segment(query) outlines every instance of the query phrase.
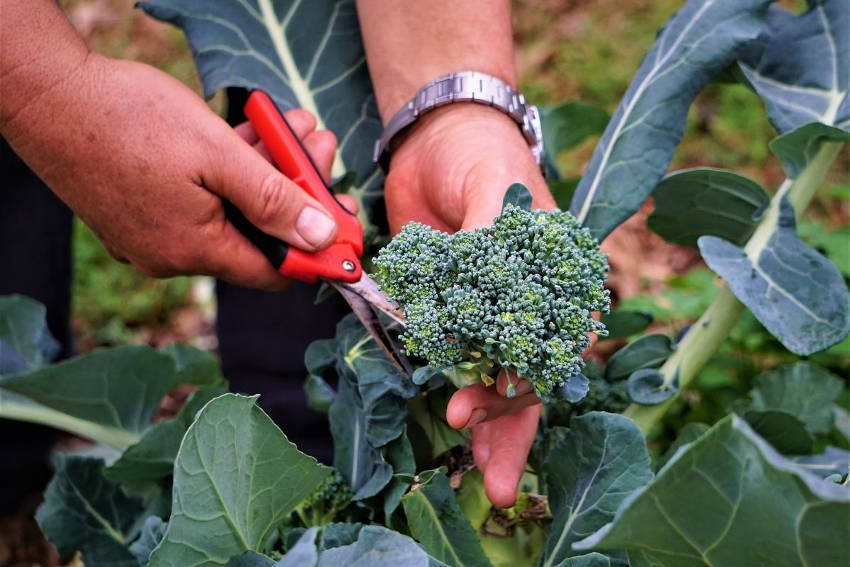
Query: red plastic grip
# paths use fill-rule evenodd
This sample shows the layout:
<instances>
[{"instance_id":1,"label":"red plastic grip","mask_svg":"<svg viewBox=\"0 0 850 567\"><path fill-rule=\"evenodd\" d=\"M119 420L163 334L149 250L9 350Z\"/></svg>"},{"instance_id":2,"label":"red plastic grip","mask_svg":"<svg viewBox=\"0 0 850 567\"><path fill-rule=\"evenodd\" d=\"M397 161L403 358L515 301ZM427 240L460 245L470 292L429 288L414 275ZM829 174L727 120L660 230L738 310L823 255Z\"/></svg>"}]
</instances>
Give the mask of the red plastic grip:
<instances>
[{"instance_id":1,"label":"red plastic grip","mask_svg":"<svg viewBox=\"0 0 850 567\"><path fill-rule=\"evenodd\" d=\"M325 250L313 253L307 252L290 247L279 270L284 275L304 281L313 282L320 276L351 282L358 281L362 271L359 259L363 251L363 238L362 227L357 218L340 204L322 179L314 164L272 100L265 92L254 90L244 106L244 113L267 148L279 170L320 203L334 218L338 227L338 234L335 243ZM349 262L354 264L354 270L345 269L352 267Z\"/></svg>"}]
</instances>

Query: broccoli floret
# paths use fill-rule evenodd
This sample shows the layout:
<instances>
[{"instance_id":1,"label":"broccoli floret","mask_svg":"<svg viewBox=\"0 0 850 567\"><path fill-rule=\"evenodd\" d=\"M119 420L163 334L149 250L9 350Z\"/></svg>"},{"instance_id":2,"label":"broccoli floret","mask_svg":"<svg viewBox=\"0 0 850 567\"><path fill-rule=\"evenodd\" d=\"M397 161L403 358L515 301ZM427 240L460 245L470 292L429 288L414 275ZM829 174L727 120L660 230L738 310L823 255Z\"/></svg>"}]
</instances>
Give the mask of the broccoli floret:
<instances>
[{"instance_id":1,"label":"broccoli floret","mask_svg":"<svg viewBox=\"0 0 850 567\"><path fill-rule=\"evenodd\" d=\"M567 211L529 211L508 203L492 227L448 234L414 222L407 225L377 256L375 279L392 299L404 307L407 323L401 338L406 354L424 358L433 367L475 374L489 384L499 367L514 371L532 383L538 395L544 397L583 369L582 353L589 344L588 332L604 333L604 325L592 318L593 311L608 311L610 300L604 285L608 266L595 238Z\"/></svg>"},{"instance_id":2,"label":"broccoli floret","mask_svg":"<svg viewBox=\"0 0 850 567\"><path fill-rule=\"evenodd\" d=\"M345 510L352 501L353 495L348 484L335 469L332 474L321 483L297 505L293 513L295 523L307 528L316 526L320 527L335 521L341 512Z\"/></svg>"}]
</instances>

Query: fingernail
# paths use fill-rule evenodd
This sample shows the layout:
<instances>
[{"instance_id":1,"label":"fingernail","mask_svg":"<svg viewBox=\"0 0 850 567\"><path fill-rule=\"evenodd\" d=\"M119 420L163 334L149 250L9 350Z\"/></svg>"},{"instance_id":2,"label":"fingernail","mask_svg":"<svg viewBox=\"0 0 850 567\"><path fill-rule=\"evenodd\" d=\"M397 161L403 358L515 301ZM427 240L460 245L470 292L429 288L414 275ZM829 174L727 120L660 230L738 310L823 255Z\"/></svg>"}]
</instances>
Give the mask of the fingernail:
<instances>
[{"instance_id":1,"label":"fingernail","mask_svg":"<svg viewBox=\"0 0 850 567\"><path fill-rule=\"evenodd\" d=\"M531 384L528 380L520 379L516 385L516 391L517 395L524 395L529 393L533 390L533 386Z\"/></svg>"},{"instance_id":2,"label":"fingernail","mask_svg":"<svg viewBox=\"0 0 850 567\"><path fill-rule=\"evenodd\" d=\"M466 428L469 428L482 422L486 419L487 415L486 410L478 408L473 410L470 415L470 417L466 425Z\"/></svg>"},{"instance_id":3,"label":"fingernail","mask_svg":"<svg viewBox=\"0 0 850 567\"><path fill-rule=\"evenodd\" d=\"M327 242L331 237L335 229L335 223L331 218L322 212L310 206L306 206L299 215L296 222L296 230L301 237L310 244L317 247Z\"/></svg>"}]
</instances>

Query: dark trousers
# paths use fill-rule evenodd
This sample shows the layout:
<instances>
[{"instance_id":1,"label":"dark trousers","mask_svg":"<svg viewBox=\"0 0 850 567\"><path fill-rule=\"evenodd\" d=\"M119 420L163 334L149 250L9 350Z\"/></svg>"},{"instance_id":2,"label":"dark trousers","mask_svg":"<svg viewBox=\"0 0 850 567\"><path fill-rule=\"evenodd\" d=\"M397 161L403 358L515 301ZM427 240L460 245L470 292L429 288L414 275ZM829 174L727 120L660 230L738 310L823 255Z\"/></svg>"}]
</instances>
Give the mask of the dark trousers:
<instances>
[{"instance_id":1,"label":"dark trousers","mask_svg":"<svg viewBox=\"0 0 850 567\"><path fill-rule=\"evenodd\" d=\"M233 392L261 394L259 403L300 449L327 463L332 462L332 445L326 417L307 408L302 386L306 373L303 363L304 352L312 340L333 336L335 324L347 311L341 298L335 297L314 306L317 286L298 283L285 293L271 293L239 287L219 281L216 288L218 304L217 330L222 368ZM70 327L71 237L72 213L17 157L0 138L0 295L20 293L46 304L49 330L61 343L66 357L74 353ZM0 420L0 515L13 508L19 498L40 490L48 476L46 455L56 433L43 427ZM233 112L229 118L232 124L241 121L240 112ZM239 93L231 94L236 99L230 108L240 109Z\"/></svg>"}]
</instances>

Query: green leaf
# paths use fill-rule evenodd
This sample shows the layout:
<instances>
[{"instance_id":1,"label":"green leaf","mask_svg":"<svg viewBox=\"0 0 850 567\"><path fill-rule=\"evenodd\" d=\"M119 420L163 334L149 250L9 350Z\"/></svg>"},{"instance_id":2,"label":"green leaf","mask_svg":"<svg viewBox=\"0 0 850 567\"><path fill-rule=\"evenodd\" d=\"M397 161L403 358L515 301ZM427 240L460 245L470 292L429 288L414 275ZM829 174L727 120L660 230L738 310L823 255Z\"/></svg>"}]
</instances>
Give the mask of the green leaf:
<instances>
[{"instance_id":1,"label":"green leaf","mask_svg":"<svg viewBox=\"0 0 850 567\"><path fill-rule=\"evenodd\" d=\"M668 336L660 334L651 334L635 340L616 352L610 359L605 371L605 377L609 380L624 379L639 369L648 368L658 368L673 352L672 342Z\"/></svg>"},{"instance_id":2,"label":"green leaf","mask_svg":"<svg viewBox=\"0 0 850 567\"><path fill-rule=\"evenodd\" d=\"M800 361L775 368L760 375L755 379L755 387L750 393L752 400L751 408L758 410L772 409L785 411L799 419L812 434L827 434L831 428L834 420L832 406L842 391L843 385L840 379L819 367L809 363Z\"/></svg>"},{"instance_id":3,"label":"green leaf","mask_svg":"<svg viewBox=\"0 0 850 567\"><path fill-rule=\"evenodd\" d=\"M695 565L779 565L793 567L811 565L841 565L847 560L846 534L850 531L850 492L807 473L775 451L738 417L730 415L672 459L647 486L630 495L620 506L612 522L573 546L575 550L606 549L627 549L633 565L663 565L667 567L691 567Z\"/></svg>"},{"instance_id":4,"label":"green leaf","mask_svg":"<svg viewBox=\"0 0 850 567\"><path fill-rule=\"evenodd\" d=\"M332 175L337 178L349 171L356 171L356 181L347 193L359 201L361 222L381 197L382 175L372 161L372 141L380 137L382 129L368 72L354 1L337 1L257 0L250 2L234 2L230 0L151 0L138 3L144 10L155 18L173 23L185 32L203 84L205 96L209 98L219 90L228 87L262 90L269 94L281 109L304 108L317 117L317 129L329 129L336 134L340 144L332 166Z\"/></svg>"},{"instance_id":5,"label":"green leaf","mask_svg":"<svg viewBox=\"0 0 850 567\"><path fill-rule=\"evenodd\" d=\"M786 348L799 355L807 355L824 349L840 341L850 332L850 294L841 274L829 260L799 240L795 230L795 213L787 199L782 199L774 232L763 242L751 239L744 250L717 237L704 236L699 239L699 247L703 257L710 268L723 278L736 297L750 309L756 317Z\"/></svg>"},{"instance_id":6,"label":"green leaf","mask_svg":"<svg viewBox=\"0 0 850 567\"><path fill-rule=\"evenodd\" d=\"M850 125L850 102L848 98L850 59L850 11L845 0L808 0L809 9L797 17L778 8L772 8L761 36L744 49L739 60L739 66L745 77L763 100L772 123L781 134L812 122L819 122L847 129Z\"/></svg>"},{"instance_id":7,"label":"green leaf","mask_svg":"<svg viewBox=\"0 0 850 567\"><path fill-rule=\"evenodd\" d=\"M553 165L557 172L557 160L561 153L576 146L589 136L601 135L610 118L609 113L602 108L582 102L570 101L554 107L545 107L540 110L541 123L543 132L545 157L548 163Z\"/></svg>"},{"instance_id":8,"label":"green leaf","mask_svg":"<svg viewBox=\"0 0 850 567\"><path fill-rule=\"evenodd\" d=\"M247 552L241 555L232 557L225 565L225 567L273 567L275 563L274 560L263 555L251 552Z\"/></svg>"},{"instance_id":9,"label":"green leaf","mask_svg":"<svg viewBox=\"0 0 850 567\"><path fill-rule=\"evenodd\" d=\"M172 474L174 462L186 431L194 420L197 413L211 400L226 393L226 386L206 386L192 393L175 419L162 421L149 428L138 442L126 449L119 458L104 471L104 475L111 481L126 484L135 484L164 479Z\"/></svg>"},{"instance_id":10,"label":"green leaf","mask_svg":"<svg viewBox=\"0 0 850 567\"><path fill-rule=\"evenodd\" d=\"M467 518L462 514L446 476L439 472L427 485L414 490L403 497L402 502L411 532L414 538L421 543L429 555L454 567L491 567L490 563L484 554L475 531Z\"/></svg>"},{"instance_id":11,"label":"green leaf","mask_svg":"<svg viewBox=\"0 0 850 567\"><path fill-rule=\"evenodd\" d=\"M414 475L416 471L416 465L412 446L406 431L399 438L389 443L384 449L385 458L392 468L393 475ZM410 485L398 478L393 478L383 493L383 506L384 516L387 522L400 503L402 497Z\"/></svg>"},{"instance_id":12,"label":"green leaf","mask_svg":"<svg viewBox=\"0 0 850 567\"><path fill-rule=\"evenodd\" d=\"M261 552L277 526L288 517L296 505L329 474L329 469L320 465L311 457L300 453L256 403L256 398L227 394L208 402L186 434L175 462L172 513L164 540L151 556L150 567L183 566L209 567L226 563L228 559L245 551Z\"/></svg>"},{"instance_id":13,"label":"green leaf","mask_svg":"<svg viewBox=\"0 0 850 567\"><path fill-rule=\"evenodd\" d=\"M379 449L370 444L366 435L366 417L357 390L345 380L341 380L338 391L329 411L330 428L334 441L334 466L348 483L355 495L353 499L358 500L374 496L390 482L393 473L392 468L383 458Z\"/></svg>"},{"instance_id":14,"label":"green leaf","mask_svg":"<svg viewBox=\"0 0 850 567\"><path fill-rule=\"evenodd\" d=\"M757 433L781 453L793 455L811 453L814 443L814 438L807 430L804 423L795 416L784 411L768 409L770 410L747 410L742 417L746 420L753 429Z\"/></svg>"},{"instance_id":15,"label":"green leaf","mask_svg":"<svg viewBox=\"0 0 850 567\"><path fill-rule=\"evenodd\" d=\"M46 489L44 502L37 510L36 519L42 531L61 554L66 555L80 550L86 565L108 565L112 567L137 567L138 563L127 547L134 536L132 530L143 510L142 502L125 495L118 485L107 481L103 476L104 461L99 458L58 453L55 459L55 475Z\"/></svg>"},{"instance_id":16,"label":"green leaf","mask_svg":"<svg viewBox=\"0 0 850 567\"><path fill-rule=\"evenodd\" d=\"M705 168L678 171L666 177L655 187L652 194L656 207L647 220L648 226L668 242L695 247L700 236L711 235L723 238L742 246L752 233L758 218L768 206L770 197L762 186L748 178L729 171Z\"/></svg>"},{"instance_id":17,"label":"green leaf","mask_svg":"<svg viewBox=\"0 0 850 567\"><path fill-rule=\"evenodd\" d=\"M645 57L614 115L608 124L573 198L570 210L600 241L638 209L662 177L683 134L688 108L696 96L715 74L734 62L740 47L755 38L760 31L770 0L741 0L734 2L715 2L708 0L689 0L663 27L655 43Z\"/></svg>"},{"instance_id":18,"label":"green leaf","mask_svg":"<svg viewBox=\"0 0 850 567\"><path fill-rule=\"evenodd\" d=\"M696 422L689 423L680 429L675 440L659 459L656 465L656 471L665 466L681 447L683 447L691 443L709 430L709 426L703 423Z\"/></svg>"},{"instance_id":19,"label":"green leaf","mask_svg":"<svg viewBox=\"0 0 850 567\"><path fill-rule=\"evenodd\" d=\"M843 142L850 140L850 133L841 129L821 123L810 123L776 137L769 144L770 150L779 158L789 178L796 179L802 174L808 164L812 162L824 141Z\"/></svg>"},{"instance_id":20,"label":"green leaf","mask_svg":"<svg viewBox=\"0 0 850 567\"><path fill-rule=\"evenodd\" d=\"M630 492L642 487L652 479L650 461L643 435L630 419L620 415L598 412L591 412L572 419L569 433L551 454L545 465L549 490L549 504L554 516L547 541L538 562L539 567L555 567L566 558L581 554L573 550L572 544L612 520L616 509Z\"/></svg>"},{"instance_id":21,"label":"green leaf","mask_svg":"<svg viewBox=\"0 0 850 567\"><path fill-rule=\"evenodd\" d=\"M614 561L611 557L596 552L587 554L571 557L558 564L557 567L611 567L619 565L623 562Z\"/></svg>"},{"instance_id":22,"label":"green leaf","mask_svg":"<svg viewBox=\"0 0 850 567\"><path fill-rule=\"evenodd\" d=\"M453 390L448 387L442 387L411 399L408 403L408 419L409 434L418 462L431 462L440 455L453 448L466 442L467 438L462 430L456 430L450 427L445 420L447 404Z\"/></svg>"},{"instance_id":23,"label":"green leaf","mask_svg":"<svg viewBox=\"0 0 850 567\"><path fill-rule=\"evenodd\" d=\"M417 394L418 388L394 366L355 315L349 314L338 324L336 333L337 347L337 370L341 378L347 380L355 386L360 397L366 425L365 433L370 443L376 448L381 447L402 434L406 415L404 409L406 400Z\"/></svg>"},{"instance_id":24,"label":"green leaf","mask_svg":"<svg viewBox=\"0 0 850 567\"><path fill-rule=\"evenodd\" d=\"M357 523L332 523L325 525L322 529L318 546L319 550L323 551L327 549L349 545L356 542L360 531L364 525Z\"/></svg>"},{"instance_id":25,"label":"green leaf","mask_svg":"<svg viewBox=\"0 0 850 567\"><path fill-rule=\"evenodd\" d=\"M850 240L850 227L843 227L830 231L826 230L820 223L808 221L798 222L798 234L806 243L824 253L836 266L845 278L850 279L850 251L846 245Z\"/></svg>"},{"instance_id":26,"label":"green leaf","mask_svg":"<svg viewBox=\"0 0 850 567\"><path fill-rule=\"evenodd\" d=\"M790 460L802 468L815 475L821 478L826 478L832 475L847 475L850 471L850 452L836 447L827 446L822 454L791 457Z\"/></svg>"},{"instance_id":27,"label":"green leaf","mask_svg":"<svg viewBox=\"0 0 850 567\"><path fill-rule=\"evenodd\" d=\"M161 348L159 352L170 356L174 361L176 373L174 382L178 384L210 385L224 383L225 381L221 373L218 358L211 352L199 349L186 344L174 343Z\"/></svg>"},{"instance_id":28,"label":"green leaf","mask_svg":"<svg viewBox=\"0 0 850 567\"><path fill-rule=\"evenodd\" d=\"M505 207L509 204L516 206L524 210L529 211L531 210L532 197L531 193L526 186L521 183L514 183L509 186L503 198L502 211L504 211Z\"/></svg>"},{"instance_id":29,"label":"green leaf","mask_svg":"<svg viewBox=\"0 0 850 567\"><path fill-rule=\"evenodd\" d=\"M296 543L279 561L274 564L274 567L315 567L318 562L318 552L316 544L316 539L318 532L318 528L314 527L307 530Z\"/></svg>"},{"instance_id":30,"label":"green leaf","mask_svg":"<svg viewBox=\"0 0 850 567\"><path fill-rule=\"evenodd\" d=\"M329 384L320 376L310 375L304 383L304 389L307 400L307 406L313 410L322 413L328 413L331 404L336 394Z\"/></svg>"},{"instance_id":31,"label":"green leaf","mask_svg":"<svg viewBox=\"0 0 850 567\"><path fill-rule=\"evenodd\" d=\"M160 518L156 516L149 516L143 524L140 537L129 547L130 551L136 559L141 567L147 567L150 555L164 537L168 525Z\"/></svg>"},{"instance_id":32,"label":"green leaf","mask_svg":"<svg viewBox=\"0 0 850 567\"><path fill-rule=\"evenodd\" d=\"M52 360L59 351L59 345L50 334L46 322L46 308L36 301L20 295L0 296L0 375L24 372L38 368Z\"/></svg>"},{"instance_id":33,"label":"green leaf","mask_svg":"<svg viewBox=\"0 0 850 567\"><path fill-rule=\"evenodd\" d=\"M369 525L362 528L355 543L326 550L320 554L318 567L429 567L429 556L410 538L377 525Z\"/></svg>"},{"instance_id":34,"label":"green leaf","mask_svg":"<svg viewBox=\"0 0 850 567\"><path fill-rule=\"evenodd\" d=\"M180 348L181 358L174 358L175 349L158 352L146 346L127 346L97 351L26 373L0 376L0 416L40 423L63 429L118 448L124 448L138 441L141 433L150 427L152 417L164 396L180 384L190 381L198 385L220 384L222 379L216 365L214 371L207 365L212 356ZM198 372L199 367L210 372Z\"/></svg>"},{"instance_id":35,"label":"green leaf","mask_svg":"<svg viewBox=\"0 0 850 567\"><path fill-rule=\"evenodd\" d=\"M648 311L615 310L609 313L601 315L600 320L605 326L609 334L605 337L601 340L625 338L638 333L644 330L653 322L654 318L653 314Z\"/></svg>"},{"instance_id":36,"label":"green leaf","mask_svg":"<svg viewBox=\"0 0 850 567\"><path fill-rule=\"evenodd\" d=\"M669 399L675 394L678 389L678 381L676 378L669 384L665 384L665 378L663 374L657 370L650 368L644 368L635 371L629 377L626 384L626 388L629 398L636 404L652 406L660 404Z\"/></svg>"}]
</instances>

